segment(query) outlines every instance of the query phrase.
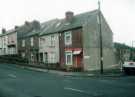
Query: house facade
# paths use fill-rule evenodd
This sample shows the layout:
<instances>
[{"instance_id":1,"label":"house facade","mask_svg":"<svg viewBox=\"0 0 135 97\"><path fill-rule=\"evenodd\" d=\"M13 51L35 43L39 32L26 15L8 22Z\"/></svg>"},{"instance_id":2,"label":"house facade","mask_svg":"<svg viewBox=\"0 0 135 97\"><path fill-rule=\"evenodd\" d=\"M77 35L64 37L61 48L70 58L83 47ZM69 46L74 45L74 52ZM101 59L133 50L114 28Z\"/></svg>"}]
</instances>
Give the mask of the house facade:
<instances>
[{"instance_id":1,"label":"house facade","mask_svg":"<svg viewBox=\"0 0 135 97\"><path fill-rule=\"evenodd\" d=\"M65 15L65 19L63 19L63 24L59 32L61 33L60 42L60 61L61 67L68 68L80 69L88 71L95 70L100 70L100 59L101 61L100 54L100 45L99 26L98 20L99 18L99 12L98 10L94 10L94 11L84 13L76 15L73 14L73 12L67 12ZM107 69L112 68L112 66L116 63L115 58L113 43L113 34L110 28L102 14L101 15L101 19L102 23L101 29L102 29L103 55L103 61L104 67L102 68Z\"/></svg>"},{"instance_id":2,"label":"house facade","mask_svg":"<svg viewBox=\"0 0 135 97\"><path fill-rule=\"evenodd\" d=\"M40 49L39 50L40 62L49 63L54 63L52 64L57 63L59 63L59 34L55 33L57 34L53 34L45 35L40 37L39 41L40 47L39 45Z\"/></svg>"},{"instance_id":3,"label":"house facade","mask_svg":"<svg viewBox=\"0 0 135 97\"><path fill-rule=\"evenodd\" d=\"M8 49L8 53L9 55L13 55L17 54L17 33L14 29L12 30L8 33L7 34L8 41L7 45Z\"/></svg>"},{"instance_id":4,"label":"house facade","mask_svg":"<svg viewBox=\"0 0 135 97\"><path fill-rule=\"evenodd\" d=\"M102 69L99 67L101 66L100 61L103 60L103 69L108 69L112 68L114 64L116 64L115 56L114 51L113 38L113 34L103 15L102 14L101 12L100 16L101 14L101 29L102 35L101 33L102 39L102 46L103 50L102 48L103 57L101 59L100 54L100 42L99 25L99 11L97 10L98 11L93 11L90 16L87 16L87 20L85 22L83 26L83 49L84 53L83 54L84 70L98 70Z\"/></svg>"},{"instance_id":5,"label":"house facade","mask_svg":"<svg viewBox=\"0 0 135 97\"><path fill-rule=\"evenodd\" d=\"M12 55L17 54L17 34L15 30L13 29L8 31L3 30L1 35L0 36L0 55Z\"/></svg>"},{"instance_id":6,"label":"house facade","mask_svg":"<svg viewBox=\"0 0 135 97\"><path fill-rule=\"evenodd\" d=\"M62 68L71 68L69 67L78 69L80 68L80 69L82 68L83 70L83 51L82 36L82 28L80 27L81 28L77 28L65 31L62 34L61 32L60 41L60 63Z\"/></svg>"},{"instance_id":7,"label":"house facade","mask_svg":"<svg viewBox=\"0 0 135 97\"><path fill-rule=\"evenodd\" d=\"M3 35L2 33L0 37L1 39L1 52L0 50L1 54L0 55L8 55L8 49L7 45L8 43L8 39L5 33Z\"/></svg>"},{"instance_id":8,"label":"house facade","mask_svg":"<svg viewBox=\"0 0 135 97\"><path fill-rule=\"evenodd\" d=\"M132 57L134 59L135 58L134 54L135 56L134 52L135 52L134 48L130 47L127 45L119 43L114 43L115 51L116 59L118 60L116 60L118 64L122 64L125 62L123 61L128 61L132 60Z\"/></svg>"},{"instance_id":9,"label":"house facade","mask_svg":"<svg viewBox=\"0 0 135 97\"><path fill-rule=\"evenodd\" d=\"M23 45L25 47L25 51L23 52L22 53L22 57L26 57L24 58L28 59L29 64L37 64L38 62L38 54L39 50L38 52L39 49L38 36L36 33L35 35L29 36L26 37L25 40L23 39L22 42L22 47ZM23 43L24 42L25 41L25 43Z\"/></svg>"},{"instance_id":10,"label":"house facade","mask_svg":"<svg viewBox=\"0 0 135 97\"><path fill-rule=\"evenodd\" d=\"M3 54L13 54L17 53L24 58L30 63L28 64L38 64L39 62L53 64L59 64L59 67L63 69L78 69L87 71L92 70L99 70L100 68L100 62L102 58L104 66L103 68L106 69L111 68L115 63L114 47L113 42L113 34L102 13L100 14L101 18L101 25L103 49L103 58L100 57L100 46L99 21L99 10L95 10L93 11L87 12L76 15L75 16L73 12L69 11L65 13L65 18L61 19L54 19L40 24L38 21L27 22L26 20L25 24L19 27L15 27L15 31L11 31L10 33L0 35L0 40L2 40L0 43L0 53Z\"/></svg>"},{"instance_id":11,"label":"house facade","mask_svg":"<svg viewBox=\"0 0 135 97\"><path fill-rule=\"evenodd\" d=\"M2 55L2 36L0 34L0 55Z\"/></svg>"},{"instance_id":12,"label":"house facade","mask_svg":"<svg viewBox=\"0 0 135 97\"><path fill-rule=\"evenodd\" d=\"M51 64L58 64L60 59L59 58L59 33L57 31L58 27L60 23L61 22L57 19L56 19L49 21L42 24L42 27L40 32L39 41L39 52L40 62ZM55 31L57 32L54 32Z\"/></svg>"},{"instance_id":13,"label":"house facade","mask_svg":"<svg viewBox=\"0 0 135 97\"><path fill-rule=\"evenodd\" d=\"M84 13L76 15L74 15L74 13L69 11L65 13L65 18L63 19L59 19L57 23L51 23L46 25L50 26L43 29L45 29L44 34L45 35L41 37L40 46L41 49L39 51L41 58L41 60L48 62L49 60L48 51L52 52L51 48L47 48L49 47L48 45L52 42L51 37L58 36L59 38L59 45L57 41L56 43L58 46L57 52L59 51L59 63L61 68L66 69L72 68L74 69L88 70L99 70L100 68L100 43L98 17L99 19L99 12L98 10L94 10L94 11ZM104 65L104 69L112 68L110 67L115 64L115 59L113 43L113 34L105 19L101 13L102 24L102 28L103 46L103 53ZM56 52L54 48L52 50ZM52 29L54 30L49 30L47 29ZM52 61L50 60L50 62L54 62ZM55 36L50 36L53 35ZM43 51L44 48L44 53Z\"/></svg>"},{"instance_id":14,"label":"house facade","mask_svg":"<svg viewBox=\"0 0 135 97\"><path fill-rule=\"evenodd\" d=\"M26 60L30 63L28 64L36 64L38 63L38 59L39 45L39 40L38 35L40 27L40 23L39 22L34 20L35 21L29 22L25 22L25 24L17 29L18 33L18 51L20 56L23 56L21 57L26 59L28 59Z\"/></svg>"}]
</instances>

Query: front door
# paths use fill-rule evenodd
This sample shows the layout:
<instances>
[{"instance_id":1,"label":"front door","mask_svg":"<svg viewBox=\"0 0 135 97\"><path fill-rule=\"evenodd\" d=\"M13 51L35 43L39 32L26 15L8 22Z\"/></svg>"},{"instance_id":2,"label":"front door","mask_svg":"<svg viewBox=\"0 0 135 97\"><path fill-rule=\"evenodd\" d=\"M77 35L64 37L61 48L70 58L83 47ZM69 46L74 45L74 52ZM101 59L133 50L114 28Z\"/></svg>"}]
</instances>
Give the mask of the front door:
<instances>
[{"instance_id":1,"label":"front door","mask_svg":"<svg viewBox=\"0 0 135 97\"><path fill-rule=\"evenodd\" d=\"M44 54L45 63L48 63L48 53L46 51Z\"/></svg>"}]
</instances>

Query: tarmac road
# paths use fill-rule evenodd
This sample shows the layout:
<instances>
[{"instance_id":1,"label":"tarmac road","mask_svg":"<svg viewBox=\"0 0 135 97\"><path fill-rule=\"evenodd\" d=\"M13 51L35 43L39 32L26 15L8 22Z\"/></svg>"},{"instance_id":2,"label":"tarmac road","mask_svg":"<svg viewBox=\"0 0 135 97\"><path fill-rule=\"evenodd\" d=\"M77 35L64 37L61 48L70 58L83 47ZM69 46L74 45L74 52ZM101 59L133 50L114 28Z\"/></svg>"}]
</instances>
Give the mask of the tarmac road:
<instances>
[{"instance_id":1,"label":"tarmac road","mask_svg":"<svg viewBox=\"0 0 135 97\"><path fill-rule=\"evenodd\" d=\"M11 64L0 64L0 97L134 97L135 95L135 76L131 76L111 77L79 77L63 76L55 74L45 72L41 72L25 69L15 65Z\"/></svg>"}]
</instances>

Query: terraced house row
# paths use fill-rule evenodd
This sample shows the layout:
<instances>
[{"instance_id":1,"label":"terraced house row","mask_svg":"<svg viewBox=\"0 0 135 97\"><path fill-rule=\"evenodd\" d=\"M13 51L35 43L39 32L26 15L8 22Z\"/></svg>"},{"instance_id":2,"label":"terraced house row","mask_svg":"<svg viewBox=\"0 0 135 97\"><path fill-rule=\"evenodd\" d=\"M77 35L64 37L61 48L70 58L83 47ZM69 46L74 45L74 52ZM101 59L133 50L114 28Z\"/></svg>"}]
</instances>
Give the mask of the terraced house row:
<instances>
[{"instance_id":1,"label":"terraced house row","mask_svg":"<svg viewBox=\"0 0 135 97\"><path fill-rule=\"evenodd\" d=\"M24 25L20 26L16 26L13 30L6 31L4 28L2 31L3 34L0 35L0 55L9 54L17 54L23 58L26 58L30 64L39 65L39 63L47 63L55 65L57 64L60 68L79 68L83 70L96 70L100 69L100 49L99 28L99 12L98 10L94 10L92 11L83 13L76 15L75 16L73 12L69 11L65 13L65 17L62 19L52 19L52 20L41 23L35 20L35 21L30 22L26 21ZM112 65L115 64L115 59L113 43L113 34L103 15L101 14L101 21L102 25L101 26L102 30L103 46L104 70L106 68L111 68Z\"/></svg>"}]
</instances>

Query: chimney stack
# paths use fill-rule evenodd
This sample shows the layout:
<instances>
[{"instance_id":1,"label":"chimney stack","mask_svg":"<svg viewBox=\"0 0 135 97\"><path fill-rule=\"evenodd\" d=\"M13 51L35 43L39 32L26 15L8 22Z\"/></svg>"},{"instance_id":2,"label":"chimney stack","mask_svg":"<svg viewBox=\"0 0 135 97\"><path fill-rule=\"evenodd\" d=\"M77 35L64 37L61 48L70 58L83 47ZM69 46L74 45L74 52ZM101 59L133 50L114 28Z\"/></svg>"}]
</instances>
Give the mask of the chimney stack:
<instances>
[{"instance_id":1,"label":"chimney stack","mask_svg":"<svg viewBox=\"0 0 135 97\"><path fill-rule=\"evenodd\" d=\"M18 26L13 27L16 29L17 29L20 27Z\"/></svg>"},{"instance_id":2,"label":"chimney stack","mask_svg":"<svg viewBox=\"0 0 135 97\"><path fill-rule=\"evenodd\" d=\"M25 21L25 25L29 25L30 23L31 22Z\"/></svg>"},{"instance_id":3,"label":"chimney stack","mask_svg":"<svg viewBox=\"0 0 135 97\"><path fill-rule=\"evenodd\" d=\"M2 34L5 34L6 33L6 29L4 28L2 28Z\"/></svg>"},{"instance_id":4,"label":"chimney stack","mask_svg":"<svg viewBox=\"0 0 135 97\"><path fill-rule=\"evenodd\" d=\"M73 20L74 14L72 11L68 11L65 13L65 17L66 21L71 22Z\"/></svg>"},{"instance_id":5,"label":"chimney stack","mask_svg":"<svg viewBox=\"0 0 135 97\"><path fill-rule=\"evenodd\" d=\"M33 29L38 30L40 29L40 22L36 20L35 19L32 23Z\"/></svg>"}]
</instances>

